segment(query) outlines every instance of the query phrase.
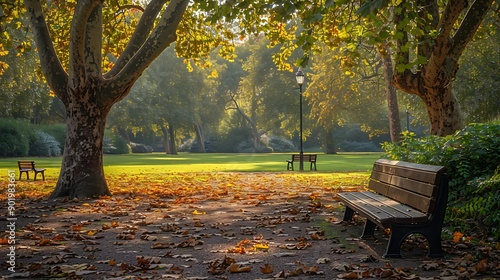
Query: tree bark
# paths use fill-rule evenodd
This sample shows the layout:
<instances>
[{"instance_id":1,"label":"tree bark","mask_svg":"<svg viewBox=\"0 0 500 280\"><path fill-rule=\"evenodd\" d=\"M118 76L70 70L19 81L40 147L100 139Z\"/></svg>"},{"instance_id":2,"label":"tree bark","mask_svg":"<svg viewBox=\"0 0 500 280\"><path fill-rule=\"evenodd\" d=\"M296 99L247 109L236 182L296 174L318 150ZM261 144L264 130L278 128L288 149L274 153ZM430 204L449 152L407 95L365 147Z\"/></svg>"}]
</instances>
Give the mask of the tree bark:
<instances>
[{"instance_id":1,"label":"tree bark","mask_svg":"<svg viewBox=\"0 0 500 280\"><path fill-rule=\"evenodd\" d=\"M109 108L97 106L96 97L99 93L89 90L80 94L74 94L80 97L75 98L67 105L66 116L66 139L61 169L58 181L55 188L50 197L53 198L67 196L74 198L96 197L111 194L109 190L105 179L103 167L103 143L106 118Z\"/></svg>"},{"instance_id":2,"label":"tree bark","mask_svg":"<svg viewBox=\"0 0 500 280\"><path fill-rule=\"evenodd\" d=\"M170 154L171 152L169 136L169 133L167 129L164 125L160 125L162 132L163 136L163 140L166 154Z\"/></svg>"},{"instance_id":3,"label":"tree bark","mask_svg":"<svg viewBox=\"0 0 500 280\"><path fill-rule=\"evenodd\" d=\"M196 139L198 146L198 152L202 153L206 153L205 147L202 130L200 125L199 124L195 124L194 127L196 134Z\"/></svg>"},{"instance_id":4,"label":"tree bark","mask_svg":"<svg viewBox=\"0 0 500 280\"><path fill-rule=\"evenodd\" d=\"M391 143L399 142L401 135L401 123L397 96L397 92L395 87L392 83L393 69L393 65L389 46L386 44L378 50L382 58L384 69L384 79L386 90L387 101L388 107L389 129L389 133L391 138Z\"/></svg>"},{"instance_id":5,"label":"tree bark","mask_svg":"<svg viewBox=\"0 0 500 280\"><path fill-rule=\"evenodd\" d=\"M177 147L175 141L176 136L175 134L175 130L174 126L170 123L169 122L168 128L170 139L170 154L174 155L178 155Z\"/></svg>"},{"instance_id":6,"label":"tree bark","mask_svg":"<svg viewBox=\"0 0 500 280\"><path fill-rule=\"evenodd\" d=\"M323 130L324 135L325 134L323 138L323 144L324 150L326 154L337 154L335 144L335 142L332 136L332 129L333 128L329 127Z\"/></svg>"}]
</instances>

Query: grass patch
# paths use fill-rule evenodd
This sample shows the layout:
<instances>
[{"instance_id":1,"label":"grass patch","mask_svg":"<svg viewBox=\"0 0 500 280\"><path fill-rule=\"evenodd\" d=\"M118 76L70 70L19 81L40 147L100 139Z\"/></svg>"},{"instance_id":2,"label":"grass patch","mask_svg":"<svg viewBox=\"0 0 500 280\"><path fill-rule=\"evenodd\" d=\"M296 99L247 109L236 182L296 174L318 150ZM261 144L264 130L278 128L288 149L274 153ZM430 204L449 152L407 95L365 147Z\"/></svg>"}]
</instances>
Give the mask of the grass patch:
<instances>
[{"instance_id":1,"label":"grass patch","mask_svg":"<svg viewBox=\"0 0 500 280\"><path fill-rule=\"evenodd\" d=\"M180 153L179 155L168 155L161 153L148 154L104 155L104 169L111 193L118 193L125 192L129 193L156 190L158 186L164 187L181 185L198 186L209 183L217 184L232 180L232 173L254 173L261 174L256 177L262 184L266 184L266 174L273 173L286 188L286 184L300 184L306 186L314 185L324 187L358 186L366 183L374 161L380 158L380 153L344 153L333 155L318 154L317 171L309 171L309 165L305 163L305 172L286 170L286 160L290 158L290 154L227 154L223 153L203 154ZM46 168L45 177L47 181L32 181L32 173L28 182L23 175L23 180L17 182L17 194L26 197L38 197L48 195L54 189L60 170L61 162L60 158L28 158L35 160L37 167ZM17 158L2 158L0 162L0 174L8 175L8 170L15 170L18 178ZM0 188L4 194L8 181L3 179L0 183ZM278 184L274 181L268 184ZM298 169L298 163L294 166Z\"/></svg>"}]
</instances>

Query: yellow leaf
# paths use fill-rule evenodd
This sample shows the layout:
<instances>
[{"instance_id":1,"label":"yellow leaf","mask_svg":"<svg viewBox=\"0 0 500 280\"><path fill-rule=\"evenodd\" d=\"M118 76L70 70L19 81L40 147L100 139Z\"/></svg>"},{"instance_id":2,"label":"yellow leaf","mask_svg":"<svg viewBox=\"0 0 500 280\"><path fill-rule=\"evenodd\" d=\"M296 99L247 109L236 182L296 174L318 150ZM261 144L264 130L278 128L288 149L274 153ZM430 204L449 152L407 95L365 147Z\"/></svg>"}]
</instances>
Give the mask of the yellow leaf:
<instances>
[{"instance_id":1,"label":"yellow leaf","mask_svg":"<svg viewBox=\"0 0 500 280\"><path fill-rule=\"evenodd\" d=\"M203 215L207 213L205 212L200 212L196 209L191 213L194 215Z\"/></svg>"},{"instance_id":2,"label":"yellow leaf","mask_svg":"<svg viewBox=\"0 0 500 280\"><path fill-rule=\"evenodd\" d=\"M269 247L267 244L257 243L259 244L255 244L254 247L255 250L261 250L266 251L270 248Z\"/></svg>"}]
</instances>

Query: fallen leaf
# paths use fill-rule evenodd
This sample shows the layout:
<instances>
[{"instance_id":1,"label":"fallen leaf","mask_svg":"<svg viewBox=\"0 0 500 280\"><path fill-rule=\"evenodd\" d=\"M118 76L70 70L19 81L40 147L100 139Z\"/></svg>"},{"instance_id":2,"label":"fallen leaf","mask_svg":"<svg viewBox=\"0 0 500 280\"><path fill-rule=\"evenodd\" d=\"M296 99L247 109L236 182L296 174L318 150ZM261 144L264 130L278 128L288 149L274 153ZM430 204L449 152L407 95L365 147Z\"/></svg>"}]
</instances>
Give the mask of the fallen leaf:
<instances>
[{"instance_id":1,"label":"fallen leaf","mask_svg":"<svg viewBox=\"0 0 500 280\"><path fill-rule=\"evenodd\" d=\"M251 266L244 266L240 264L236 263L232 263L227 269L230 273L237 273L246 272L250 272L252 268Z\"/></svg>"},{"instance_id":2,"label":"fallen leaf","mask_svg":"<svg viewBox=\"0 0 500 280\"><path fill-rule=\"evenodd\" d=\"M464 236L463 233L457 231L453 233L453 242L458 243L462 238Z\"/></svg>"},{"instance_id":3,"label":"fallen leaf","mask_svg":"<svg viewBox=\"0 0 500 280\"><path fill-rule=\"evenodd\" d=\"M261 273L266 274L270 274L274 272L272 271L274 271L272 266L266 263L263 267L260 267L260 269Z\"/></svg>"}]
</instances>

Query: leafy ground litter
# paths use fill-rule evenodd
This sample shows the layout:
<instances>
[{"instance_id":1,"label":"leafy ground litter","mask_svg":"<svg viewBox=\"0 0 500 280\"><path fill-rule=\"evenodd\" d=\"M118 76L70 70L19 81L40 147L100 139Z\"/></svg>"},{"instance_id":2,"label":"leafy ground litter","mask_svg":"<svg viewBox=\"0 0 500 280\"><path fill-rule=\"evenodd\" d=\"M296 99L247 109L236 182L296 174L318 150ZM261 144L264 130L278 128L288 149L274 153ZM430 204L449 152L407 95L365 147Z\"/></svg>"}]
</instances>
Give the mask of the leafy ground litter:
<instances>
[{"instance_id":1,"label":"leafy ground litter","mask_svg":"<svg viewBox=\"0 0 500 280\"><path fill-rule=\"evenodd\" d=\"M8 262L2 262L1 279L21 278L32 279L185 279L193 280L212 279L425 279L500 279L500 246L495 242L481 243L470 237L454 235L454 239L443 240L446 259L430 260L426 258L426 242L421 236L411 236L404 243L402 259L382 259L388 236L383 231L377 232L377 240L359 240L363 220L349 224L341 222L343 208L335 197L338 190L357 190L359 186L333 186L318 181L290 180L285 173L235 173L219 174L185 175L163 180L138 176L134 178L118 177L109 179L114 196L88 200L46 199L46 195L25 192L16 199L15 273ZM0 240L2 259L10 250L8 231ZM1 213L7 213L7 202L1 205ZM2 228L6 228L7 218L1 218Z\"/></svg>"}]
</instances>

